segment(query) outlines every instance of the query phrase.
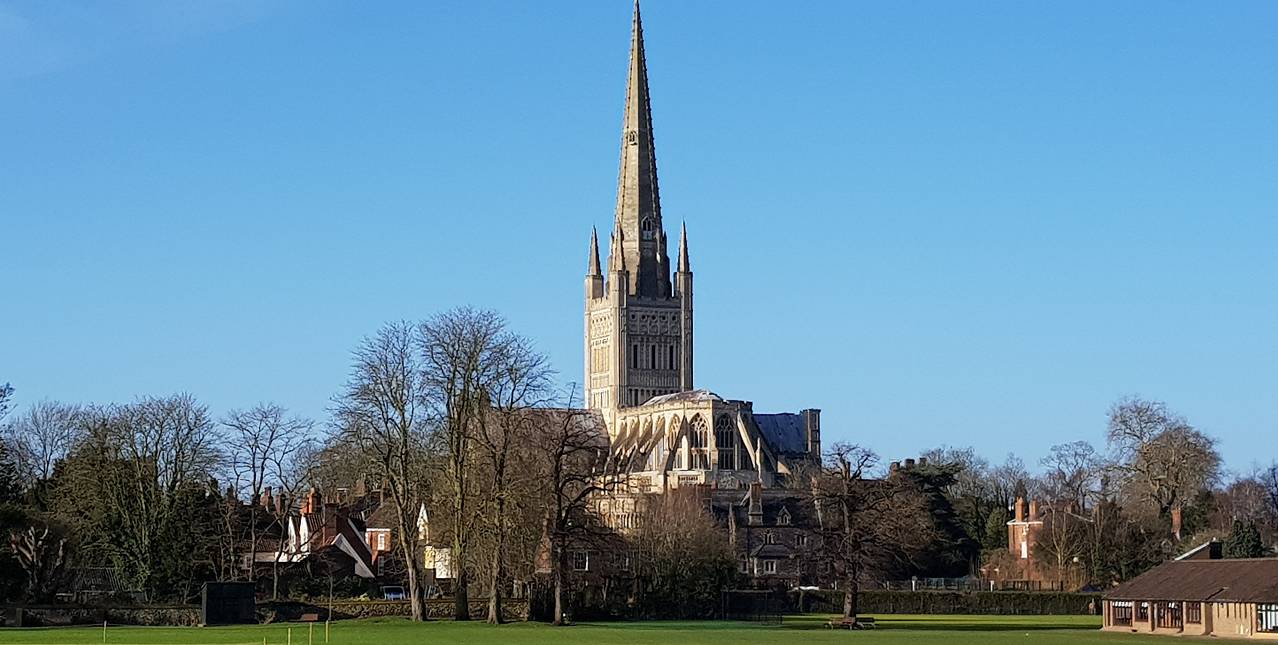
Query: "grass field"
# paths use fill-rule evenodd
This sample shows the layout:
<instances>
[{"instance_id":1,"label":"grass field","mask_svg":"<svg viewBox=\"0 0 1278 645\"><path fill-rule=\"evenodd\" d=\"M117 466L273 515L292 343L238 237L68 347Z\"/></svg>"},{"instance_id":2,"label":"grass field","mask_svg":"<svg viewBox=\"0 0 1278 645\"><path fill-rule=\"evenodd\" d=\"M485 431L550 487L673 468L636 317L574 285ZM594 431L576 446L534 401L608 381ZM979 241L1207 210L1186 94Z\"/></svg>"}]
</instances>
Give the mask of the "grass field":
<instances>
[{"instance_id":1,"label":"grass field","mask_svg":"<svg viewBox=\"0 0 1278 645\"><path fill-rule=\"evenodd\" d=\"M530 622L493 627L480 623L434 622L416 625L402 619L380 619L336 622L331 625L330 645L389 645L427 643L485 644L490 643L537 645L610 644L662 645L802 643L806 645L829 643L975 645L1017 643L1074 645L1092 643L1167 643L1166 637L1099 633L1099 619L1093 617L877 616L881 626L873 631L832 631L822 627L826 616L787 617L780 626L719 622L656 622L590 623L560 628ZM198 628L112 627L105 632L108 645L230 645L287 644L291 627L293 645L311 645L309 624L279 624L259 626ZM104 642L102 628L38 628L34 629L0 629L0 645L98 645ZM323 624L314 625L314 645L324 644Z\"/></svg>"}]
</instances>

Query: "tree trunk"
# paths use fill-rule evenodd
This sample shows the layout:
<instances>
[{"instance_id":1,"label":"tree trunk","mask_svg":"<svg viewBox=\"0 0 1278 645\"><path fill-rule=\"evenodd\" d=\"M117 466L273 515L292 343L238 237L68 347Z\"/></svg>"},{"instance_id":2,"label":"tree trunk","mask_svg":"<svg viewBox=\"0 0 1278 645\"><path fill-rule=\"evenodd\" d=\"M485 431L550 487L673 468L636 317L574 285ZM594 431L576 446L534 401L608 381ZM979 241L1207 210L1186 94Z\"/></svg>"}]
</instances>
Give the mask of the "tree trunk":
<instances>
[{"instance_id":1,"label":"tree trunk","mask_svg":"<svg viewBox=\"0 0 1278 645\"><path fill-rule=\"evenodd\" d=\"M553 591L554 603L553 624L557 626L561 626L565 624L563 595L564 577L562 549L555 545L554 550L553 579Z\"/></svg>"},{"instance_id":2,"label":"tree trunk","mask_svg":"<svg viewBox=\"0 0 1278 645\"><path fill-rule=\"evenodd\" d=\"M419 561L414 557L410 557L406 562L409 586L410 612L412 621L421 621L425 620L425 614L424 607L420 585Z\"/></svg>"},{"instance_id":3,"label":"tree trunk","mask_svg":"<svg viewBox=\"0 0 1278 645\"><path fill-rule=\"evenodd\" d=\"M859 611L859 585L858 576L852 574L846 581L846 586L844 598L843 619L855 622Z\"/></svg>"},{"instance_id":4,"label":"tree trunk","mask_svg":"<svg viewBox=\"0 0 1278 645\"><path fill-rule=\"evenodd\" d=\"M490 581L491 591L488 606L488 615L487 622L490 624L500 624L502 621L502 592L501 585L500 566L498 563L494 563L493 569Z\"/></svg>"},{"instance_id":5,"label":"tree trunk","mask_svg":"<svg viewBox=\"0 0 1278 645\"><path fill-rule=\"evenodd\" d=\"M457 560L454 556L453 560L454 572L454 619L458 621L466 621L470 620L468 592L467 594L468 578Z\"/></svg>"}]
</instances>

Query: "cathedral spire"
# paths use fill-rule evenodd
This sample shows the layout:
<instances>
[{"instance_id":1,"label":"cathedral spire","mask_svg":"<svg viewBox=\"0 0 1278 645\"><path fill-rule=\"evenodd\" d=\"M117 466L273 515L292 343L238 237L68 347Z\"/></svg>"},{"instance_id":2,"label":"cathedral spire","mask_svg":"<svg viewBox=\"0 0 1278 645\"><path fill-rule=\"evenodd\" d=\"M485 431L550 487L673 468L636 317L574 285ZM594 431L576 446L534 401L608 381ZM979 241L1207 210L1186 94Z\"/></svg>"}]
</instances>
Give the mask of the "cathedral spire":
<instances>
[{"instance_id":1,"label":"cathedral spire","mask_svg":"<svg viewBox=\"0 0 1278 645\"><path fill-rule=\"evenodd\" d=\"M670 275L661 275L668 270L668 259L660 242L663 235L647 70L640 11L637 0L634 9L626 101L623 121L616 217L617 228L623 232L621 246L610 249L610 254L624 254L624 264L631 272L628 288L631 294L650 297L670 296Z\"/></svg>"},{"instance_id":2,"label":"cathedral spire","mask_svg":"<svg viewBox=\"0 0 1278 645\"><path fill-rule=\"evenodd\" d=\"M596 276L601 275L600 270L600 262L597 236L597 232L592 226L592 234L590 244L588 269L587 276Z\"/></svg>"}]
</instances>

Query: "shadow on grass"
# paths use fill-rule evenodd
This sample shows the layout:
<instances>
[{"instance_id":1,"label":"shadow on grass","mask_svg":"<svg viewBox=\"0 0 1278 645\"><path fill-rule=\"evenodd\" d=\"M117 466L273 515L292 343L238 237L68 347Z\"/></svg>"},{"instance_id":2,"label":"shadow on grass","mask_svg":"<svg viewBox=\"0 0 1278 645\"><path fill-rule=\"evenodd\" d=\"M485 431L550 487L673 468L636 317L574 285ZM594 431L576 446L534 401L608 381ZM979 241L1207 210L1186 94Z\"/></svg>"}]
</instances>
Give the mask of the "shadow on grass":
<instances>
[{"instance_id":1,"label":"shadow on grass","mask_svg":"<svg viewBox=\"0 0 1278 645\"><path fill-rule=\"evenodd\" d=\"M1075 631L1096 631L1100 625L1095 626L1048 617L1040 621L1000 620L998 616L974 620L957 619L953 620L935 619L926 620L902 618L876 620L876 631L953 632L1004 632ZM659 630L715 631L749 629L778 629L790 631L825 630L829 616L786 616L781 624L750 622L710 620L700 621L660 621L583 622L577 625L594 629Z\"/></svg>"}]
</instances>

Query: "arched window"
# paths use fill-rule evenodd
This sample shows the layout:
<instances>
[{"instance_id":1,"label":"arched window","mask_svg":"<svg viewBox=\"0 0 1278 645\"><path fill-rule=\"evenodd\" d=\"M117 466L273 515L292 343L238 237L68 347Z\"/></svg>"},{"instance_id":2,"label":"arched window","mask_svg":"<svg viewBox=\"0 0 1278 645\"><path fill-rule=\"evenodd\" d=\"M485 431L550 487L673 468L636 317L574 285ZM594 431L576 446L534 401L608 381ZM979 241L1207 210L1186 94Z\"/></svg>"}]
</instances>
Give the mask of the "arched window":
<instances>
[{"instance_id":1,"label":"arched window","mask_svg":"<svg viewBox=\"0 0 1278 645\"><path fill-rule=\"evenodd\" d=\"M706 422L701 416L697 415L691 421L689 435L689 442L691 461L690 467L694 469L709 469L708 438L709 431Z\"/></svg>"},{"instance_id":2,"label":"arched window","mask_svg":"<svg viewBox=\"0 0 1278 645\"><path fill-rule=\"evenodd\" d=\"M655 235L653 222L651 218L644 218L641 224L641 240L648 241L654 239Z\"/></svg>"},{"instance_id":3,"label":"arched window","mask_svg":"<svg viewBox=\"0 0 1278 645\"><path fill-rule=\"evenodd\" d=\"M733 470L737 469L736 449L737 441L735 425L729 415L723 414L718 417L715 423L715 433L718 458L718 469Z\"/></svg>"}]
</instances>

